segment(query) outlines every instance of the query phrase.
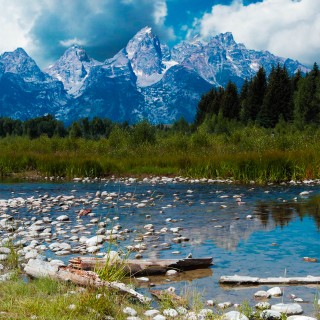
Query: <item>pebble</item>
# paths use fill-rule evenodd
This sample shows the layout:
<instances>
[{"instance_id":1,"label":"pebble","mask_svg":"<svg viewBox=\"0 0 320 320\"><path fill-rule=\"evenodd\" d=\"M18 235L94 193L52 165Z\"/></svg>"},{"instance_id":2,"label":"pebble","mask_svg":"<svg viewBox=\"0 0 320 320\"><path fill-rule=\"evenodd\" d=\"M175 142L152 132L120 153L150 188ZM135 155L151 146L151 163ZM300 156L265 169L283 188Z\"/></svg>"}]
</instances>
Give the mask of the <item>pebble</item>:
<instances>
[{"instance_id":1,"label":"pebble","mask_svg":"<svg viewBox=\"0 0 320 320\"><path fill-rule=\"evenodd\" d=\"M150 318L155 316L161 313L159 312L161 311L154 309L150 310L148 310L144 312L144 314L145 316Z\"/></svg>"},{"instance_id":2,"label":"pebble","mask_svg":"<svg viewBox=\"0 0 320 320\"><path fill-rule=\"evenodd\" d=\"M278 296L282 296L282 292L280 287L274 287L268 290L267 291L268 294L274 297Z\"/></svg>"},{"instance_id":3,"label":"pebble","mask_svg":"<svg viewBox=\"0 0 320 320\"><path fill-rule=\"evenodd\" d=\"M255 298L259 298L266 299L270 297L272 295L269 292L261 290L262 291L257 291L254 295Z\"/></svg>"},{"instance_id":4,"label":"pebble","mask_svg":"<svg viewBox=\"0 0 320 320\"><path fill-rule=\"evenodd\" d=\"M137 311L134 309L130 307L127 307L123 309L123 313L127 314L134 317L137 315Z\"/></svg>"},{"instance_id":5,"label":"pebble","mask_svg":"<svg viewBox=\"0 0 320 320\"><path fill-rule=\"evenodd\" d=\"M174 318L178 316L178 312L174 309L167 309L163 310L163 315L166 316Z\"/></svg>"},{"instance_id":6,"label":"pebble","mask_svg":"<svg viewBox=\"0 0 320 320\"><path fill-rule=\"evenodd\" d=\"M267 310L271 308L271 306L269 302L260 302L256 304L255 307L256 309L261 310Z\"/></svg>"},{"instance_id":7,"label":"pebble","mask_svg":"<svg viewBox=\"0 0 320 320\"><path fill-rule=\"evenodd\" d=\"M228 312L223 315L223 319L230 320L249 320L248 317L244 315L237 311L231 311L229 312Z\"/></svg>"}]
</instances>

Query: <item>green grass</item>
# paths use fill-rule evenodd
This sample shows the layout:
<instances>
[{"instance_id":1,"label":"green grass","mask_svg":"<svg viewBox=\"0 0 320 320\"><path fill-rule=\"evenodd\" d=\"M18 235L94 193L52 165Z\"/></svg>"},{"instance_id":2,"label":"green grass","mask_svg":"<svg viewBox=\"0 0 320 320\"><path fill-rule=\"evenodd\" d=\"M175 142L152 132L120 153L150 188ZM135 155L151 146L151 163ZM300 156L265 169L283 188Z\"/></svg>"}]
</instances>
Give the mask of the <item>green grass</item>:
<instances>
[{"instance_id":1,"label":"green grass","mask_svg":"<svg viewBox=\"0 0 320 320\"><path fill-rule=\"evenodd\" d=\"M320 178L320 130L297 132L274 133L266 129L254 127L236 129L229 134L211 134L199 129L196 133L187 135L171 132L157 132L156 139L153 143L130 144L130 137L124 136L123 141L116 145L112 139L87 140L83 139L60 138L54 137L50 139L45 136L32 140L25 137L9 137L0 139L0 179L27 176L31 173L37 176L57 176L69 179L76 177L99 177L133 175L137 176L148 175L181 175L196 178L231 178L237 181L244 182L254 181L260 183Z\"/></svg>"},{"instance_id":2,"label":"green grass","mask_svg":"<svg viewBox=\"0 0 320 320\"><path fill-rule=\"evenodd\" d=\"M44 320L69 320L73 319L84 320L103 319L108 315L120 320L128 318L122 313L122 309L127 306L134 307L137 311L142 310L140 305L135 304L126 296L118 292L103 288L99 289L90 288L81 290L72 284L59 282L46 278L25 282L20 279L18 279L2 283L0 293L0 319L7 319L5 320L17 319L21 320L34 318ZM74 305L76 308L69 307Z\"/></svg>"}]
</instances>

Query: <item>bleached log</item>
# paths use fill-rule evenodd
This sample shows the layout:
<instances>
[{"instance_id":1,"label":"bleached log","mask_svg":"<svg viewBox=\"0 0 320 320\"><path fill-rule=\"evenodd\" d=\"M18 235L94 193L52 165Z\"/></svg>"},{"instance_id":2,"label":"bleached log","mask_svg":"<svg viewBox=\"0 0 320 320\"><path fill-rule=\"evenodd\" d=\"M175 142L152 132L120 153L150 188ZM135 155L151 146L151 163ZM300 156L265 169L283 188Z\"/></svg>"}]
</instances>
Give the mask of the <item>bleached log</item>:
<instances>
[{"instance_id":1,"label":"bleached log","mask_svg":"<svg viewBox=\"0 0 320 320\"><path fill-rule=\"evenodd\" d=\"M235 275L233 276L221 276L219 281L221 284L240 285L253 285L264 284L277 285L275 284L282 285L280 284L286 285L309 284L320 284L320 277L315 276L297 277L276 277L260 278L256 277L244 276Z\"/></svg>"},{"instance_id":2,"label":"bleached log","mask_svg":"<svg viewBox=\"0 0 320 320\"><path fill-rule=\"evenodd\" d=\"M124 272L133 276L137 276L154 275L164 274L170 269L179 270L177 271L193 270L197 269L206 268L212 265L212 258L201 258L197 259L191 258L184 259L174 259L140 260L129 260L113 262L119 264L119 267L123 268ZM93 270L105 267L106 263L108 263L107 259L102 258L86 257L80 257L69 260L70 266L80 269L85 270Z\"/></svg>"},{"instance_id":3,"label":"bleached log","mask_svg":"<svg viewBox=\"0 0 320 320\"><path fill-rule=\"evenodd\" d=\"M121 291L121 292L129 294L134 297L138 299L141 303L147 303L151 301L151 299L141 294L130 288L124 284L119 282L110 282L102 280L99 277L95 272L89 271L80 270L69 267L62 266L52 265L48 262L35 259L30 259L24 270L28 275L36 278L47 277L58 280L65 281L69 281L75 284L84 286L103 287L107 287Z\"/></svg>"}]
</instances>

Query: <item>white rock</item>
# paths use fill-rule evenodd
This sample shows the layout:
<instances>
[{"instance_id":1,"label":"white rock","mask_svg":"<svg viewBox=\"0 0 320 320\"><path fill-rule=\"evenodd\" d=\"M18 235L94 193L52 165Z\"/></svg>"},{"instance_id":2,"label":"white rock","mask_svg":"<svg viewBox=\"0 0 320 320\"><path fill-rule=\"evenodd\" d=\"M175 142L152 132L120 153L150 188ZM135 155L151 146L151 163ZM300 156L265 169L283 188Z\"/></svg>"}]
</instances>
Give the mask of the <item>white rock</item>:
<instances>
[{"instance_id":1,"label":"white rock","mask_svg":"<svg viewBox=\"0 0 320 320\"><path fill-rule=\"evenodd\" d=\"M101 235L97 235L97 236L92 237L86 240L86 244L88 247L97 246L97 245L102 243L106 240L106 236Z\"/></svg>"},{"instance_id":2,"label":"white rock","mask_svg":"<svg viewBox=\"0 0 320 320\"><path fill-rule=\"evenodd\" d=\"M160 313L160 311L155 309L151 309L153 310L148 310L144 312L144 315L147 317L153 317Z\"/></svg>"},{"instance_id":3,"label":"white rock","mask_svg":"<svg viewBox=\"0 0 320 320\"><path fill-rule=\"evenodd\" d=\"M223 317L224 319L229 320L250 320L246 316L237 311L232 311L225 313Z\"/></svg>"},{"instance_id":4,"label":"white rock","mask_svg":"<svg viewBox=\"0 0 320 320\"><path fill-rule=\"evenodd\" d=\"M287 317L287 320L318 320L315 318L306 316L298 315L295 315Z\"/></svg>"},{"instance_id":5,"label":"white rock","mask_svg":"<svg viewBox=\"0 0 320 320\"><path fill-rule=\"evenodd\" d=\"M279 287L272 287L274 288L270 288L268 291L267 289L267 293L271 295L272 296L281 296L282 294L281 288Z\"/></svg>"},{"instance_id":6,"label":"white rock","mask_svg":"<svg viewBox=\"0 0 320 320\"><path fill-rule=\"evenodd\" d=\"M0 254L0 261L4 261L7 260L8 256L5 254Z\"/></svg>"},{"instance_id":7,"label":"white rock","mask_svg":"<svg viewBox=\"0 0 320 320\"><path fill-rule=\"evenodd\" d=\"M184 315L188 313L188 310L185 308L181 306L180 306L176 308L177 312L181 315Z\"/></svg>"},{"instance_id":8,"label":"white rock","mask_svg":"<svg viewBox=\"0 0 320 320\"><path fill-rule=\"evenodd\" d=\"M272 310L287 314L288 315L297 315L303 313L303 309L302 308L299 304L295 303L283 304L285 303L278 303L280 304L273 305L271 306L271 310Z\"/></svg>"},{"instance_id":9,"label":"white rock","mask_svg":"<svg viewBox=\"0 0 320 320\"><path fill-rule=\"evenodd\" d=\"M217 305L219 308L224 309L232 306L232 303L230 302L223 302L225 303L220 303Z\"/></svg>"},{"instance_id":10,"label":"white rock","mask_svg":"<svg viewBox=\"0 0 320 320\"><path fill-rule=\"evenodd\" d=\"M149 282L149 278L145 277L139 277L135 279L139 281L142 282Z\"/></svg>"},{"instance_id":11,"label":"white rock","mask_svg":"<svg viewBox=\"0 0 320 320\"><path fill-rule=\"evenodd\" d=\"M212 315L213 315L213 311L210 309L202 309L201 311L200 309L199 316L204 317L208 317ZM244 318L243 320L245 320Z\"/></svg>"},{"instance_id":12,"label":"white rock","mask_svg":"<svg viewBox=\"0 0 320 320\"><path fill-rule=\"evenodd\" d=\"M265 310L261 312L260 317L265 320L272 320L281 319L282 317L281 313L279 311L271 310Z\"/></svg>"},{"instance_id":13,"label":"white rock","mask_svg":"<svg viewBox=\"0 0 320 320\"><path fill-rule=\"evenodd\" d=\"M168 270L166 273L167 276L173 276L178 274L178 271L176 270Z\"/></svg>"},{"instance_id":14,"label":"white rock","mask_svg":"<svg viewBox=\"0 0 320 320\"><path fill-rule=\"evenodd\" d=\"M159 314L157 315L152 319L155 320L166 320L166 317L162 315Z\"/></svg>"},{"instance_id":15,"label":"white rock","mask_svg":"<svg viewBox=\"0 0 320 320\"><path fill-rule=\"evenodd\" d=\"M254 295L255 298L269 298L271 294L266 291L260 290L261 291L257 291Z\"/></svg>"},{"instance_id":16,"label":"white rock","mask_svg":"<svg viewBox=\"0 0 320 320\"><path fill-rule=\"evenodd\" d=\"M123 309L123 313L127 314L134 317L135 316L137 315L137 311L134 309L130 307L127 307Z\"/></svg>"},{"instance_id":17,"label":"white rock","mask_svg":"<svg viewBox=\"0 0 320 320\"><path fill-rule=\"evenodd\" d=\"M174 309L166 309L164 310L163 311L163 315L170 317L172 317L173 318L178 316L178 312Z\"/></svg>"},{"instance_id":18,"label":"white rock","mask_svg":"<svg viewBox=\"0 0 320 320\"><path fill-rule=\"evenodd\" d=\"M30 250L30 251L26 253L25 258L26 260L33 259L37 259L35 258L39 255L38 254L37 250Z\"/></svg>"},{"instance_id":19,"label":"white rock","mask_svg":"<svg viewBox=\"0 0 320 320\"><path fill-rule=\"evenodd\" d=\"M265 310L270 309L271 306L269 302L260 302L256 304L255 307L257 309L261 310Z\"/></svg>"},{"instance_id":20,"label":"white rock","mask_svg":"<svg viewBox=\"0 0 320 320\"><path fill-rule=\"evenodd\" d=\"M207 300L206 303L207 306L214 306L215 304L216 303L212 300Z\"/></svg>"},{"instance_id":21,"label":"white rock","mask_svg":"<svg viewBox=\"0 0 320 320\"><path fill-rule=\"evenodd\" d=\"M68 221L69 219L70 218L66 215L62 215L58 217L55 219L58 221Z\"/></svg>"}]
</instances>

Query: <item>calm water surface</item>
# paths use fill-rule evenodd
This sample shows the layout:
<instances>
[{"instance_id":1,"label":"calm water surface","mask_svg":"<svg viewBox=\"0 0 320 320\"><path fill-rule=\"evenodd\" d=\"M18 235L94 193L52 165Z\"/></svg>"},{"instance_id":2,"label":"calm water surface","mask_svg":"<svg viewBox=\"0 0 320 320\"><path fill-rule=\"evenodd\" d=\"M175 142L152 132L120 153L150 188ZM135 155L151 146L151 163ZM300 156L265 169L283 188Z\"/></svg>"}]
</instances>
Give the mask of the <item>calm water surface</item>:
<instances>
[{"instance_id":1,"label":"calm water surface","mask_svg":"<svg viewBox=\"0 0 320 320\"><path fill-rule=\"evenodd\" d=\"M175 236L170 231L166 234L148 237L144 241L148 246L148 250L143 253L143 258L182 258L192 253L193 257L212 256L215 264L208 270L190 272L181 275L178 282L173 280L169 282L160 277L152 279L158 289L174 285L178 292L185 289L190 290L195 289L202 293L205 299L212 299L218 302L230 301L234 303L240 303L247 299L251 305L255 303L252 297L256 291L268 289L268 286L252 287L221 287L218 282L221 275L246 275L264 277L320 275L320 264L302 261L304 256L320 259L320 186L243 186L223 184L138 184L126 185L114 182L104 183L77 184L73 183L53 184L46 183L20 184L0 184L0 199L7 199L15 197L39 197L47 194L54 197L58 195L74 195L78 198L83 197L93 197L97 191L116 192L120 194L116 205L112 207L102 202L93 208L93 212L103 221L108 218L126 228L132 230L127 239L117 245L122 249L145 233L144 225L152 223L157 231L164 227L182 227L180 234L191 240L178 244L171 242ZM289 294L294 294L309 302L302 305L306 314L312 315L313 309L313 300L320 290L318 286L291 286L284 288L284 297L271 299L270 303L290 302ZM145 208L123 207L128 200L121 197L131 192L132 202L153 198ZM92 217L84 217L83 221L93 236L98 227L88 224ZM19 215L29 218L35 216L40 219L39 215L21 208ZM71 208L67 212L74 224L78 223L75 218L78 208ZM53 219L62 213L55 210L49 213ZM170 249L164 250L161 243L171 243ZM303 191L310 191L309 195L304 197L298 195ZM241 198L241 202L236 201L237 196ZM108 243L102 250L108 250ZM61 258L67 261L71 256ZM170 218L176 222L165 221ZM249 214L253 219L246 219ZM119 220L112 219L119 216ZM179 254L172 253L179 250Z\"/></svg>"}]
</instances>

